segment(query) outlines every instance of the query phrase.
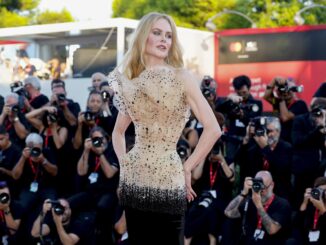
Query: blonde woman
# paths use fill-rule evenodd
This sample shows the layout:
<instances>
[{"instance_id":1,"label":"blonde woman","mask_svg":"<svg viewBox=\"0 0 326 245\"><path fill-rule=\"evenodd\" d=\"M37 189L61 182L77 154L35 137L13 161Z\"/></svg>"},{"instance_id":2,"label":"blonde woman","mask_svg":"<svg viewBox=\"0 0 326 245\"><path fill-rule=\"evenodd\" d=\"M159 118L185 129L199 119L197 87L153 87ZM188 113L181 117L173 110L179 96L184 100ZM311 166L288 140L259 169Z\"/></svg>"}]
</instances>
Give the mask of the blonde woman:
<instances>
[{"instance_id":1,"label":"blonde woman","mask_svg":"<svg viewBox=\"0 0 326 245\"><path fill-rule=\"evenodd\" d=\"M119 111L113 134L113 144L121 166L120 174L119 193L120 203L125 207L128 233L130 244L167 244L171 245L179 244L179 232L181 228L181 220L186 207L186 199L191 202L196 195L191 186L191 172L199 163L203 161L215 142L221 136L221 131L212 111L199 88L191 73L184 69L180 45L177 38L176 25L170 16L158 13L149 13L142 18L136 30L130 47L121 66L109 74L109 80L113 85L115 92L115 102ZM176 144L188 119L190 108L205 128L193 153L183 165L176 151ZM135 126L136 138L134 147L126 154L125 131L132 121ZM148 224L144 227L141 223Z\"/></svg>"}]
</instances>

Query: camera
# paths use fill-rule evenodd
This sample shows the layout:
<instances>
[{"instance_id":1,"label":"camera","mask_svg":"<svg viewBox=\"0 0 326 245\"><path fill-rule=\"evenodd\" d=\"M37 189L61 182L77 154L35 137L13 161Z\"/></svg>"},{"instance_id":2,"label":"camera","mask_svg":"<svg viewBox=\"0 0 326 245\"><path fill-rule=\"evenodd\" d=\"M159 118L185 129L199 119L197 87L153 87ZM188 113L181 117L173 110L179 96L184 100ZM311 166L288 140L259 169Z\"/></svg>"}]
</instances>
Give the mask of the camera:
<instances>
[{"instance_id":1,"label":"camera","mask_svg":"<svg viewBox=\"0 0 326 245\"><path fill-rule=\"evenodd\" d=\"M59 102L63 102L67 99L66 98L65 94L61 93L63 94L57 94L57 98Z\"/></svg>"},{"instance_id":2,"label":"camera","mask_svg":"<svg viewBox=\"0 0 326 245\"><path fill-rule=\"evenodd\" d=\"M92 145L97 148L102 146L103 142L103 137L95 137L93 138L92 139Z\"/></svg>"},{"instance_id":3,"label":"camera","mask_svg":"<svg viewBox=\"0 0 326 245\"><path fill-rule=\"evenodd\" d=\"M188 155L188 151L190 150L190 147L187 141L183 140L179 140L177 144L177 152L181 159L185 159Z\"/></svg>"},{"instance_id":4,"label":"camera","mask_svg":"<svg viewBox=\"0 0 326 245\"><path fill-rule=\"evenodd\" d=\"M49 113L48 116L50 122L54 123L58 121L58 117L56 113Z\"/></svg>"},{"instance_id":5,"label":"camera","mask_svg":"<svg viewBox=\"0 0 326 245\"><path fill-rule=\"evenodd\" d=\"M252 190L257 193L262 190L265 189L265 186L262 179L260 178L253 178L252 181Z\"/></svg>"},{"instance_id":6,"label":"camera","mask_svg":"<svg viewBox=\"0 0 326 245\"><path fill-rule=\"evenodd\" d=\"M206 74L203 78L202 82L201 84L202 88L214 88L216 87L216 83L214 79L211 77L207 75ZM212 84L213 83L215 84Z\"/></svg>"},{"instance_id":7,"label":"camera","mask_svg":"<svg viewBox=\"0 0 326 245\"><path fill-rule=\"evenodd\" d=\"M104 102L108 101L110 98L110 93L109 92L104 90L104 91L101 92L101 95Z\"/></svg>"},{"instance_id":8,"label":"camera","mask_svg":"<svg viewBox=\"0 0 326 245\"><path fill-rule=\"evenodd\" d=\"M52 206L52 210L53 209L55 214L60 215L62 215L64 213L65 209L65 207L58 201L51 200L50 202Z\"/></svg>"},{"instance_id":9,"label":"camera","mask_svg":"<svg viewBox=\"0 0 326 245\"><path fill-rule=\"evenodd\" d=\"M222 149L223 145L223 142L220 140L218 140L214 145L211 151L212 154L214 155L218 155Z\"/></svg>"},{"instance_id":10,"label":"camera","mask_svg":"<svg viewBox=\"0 0 326 245\"><path fill-rule=\"evenodd\" d=\"M198 206L203 206L201 207L208 208L212 203L214 198L215 199L216 197L216 193L215 196L212 194L212 191L204 191L201 195L199 201Z\"/></svg>"},{"instance_id":11,"label":"camera","mask_svg":"<svg viewBox=\"0 0 326 245\"><path fill-rule=\"evenodd\" d=\"M12 83L9 85L10 87L11 92L18 94L19 96L23 96L27 98L28 98L28 93L25 89L23 83L24 82L19 81L15 81L17 82Z\"/></svg>"},{"instance_id":12,"label":"camera","mask_svg":"<svg viewBox=\"0 0 326 245\"><path fill-rule=\"evenodd\" d=\"M256 117L252 119L251 118L250 125L254 127L254 131L256 136L264 136L267 131L267 122L266 117Z\"/></svg>"},{"instance_id":13,"label":"camera","mask_svg":"<svg viewBox=\"0 0 326 245\"><path fill-rule=\"evenodd\" d=\"M31 150L30 155L32 157L39 157L41 155L42 151L41 149L37 147L33 147Z\"/></svg>"},{"instance_id":14,"label":"camera","mask_svg":"<svg viewBox=\"0 0 326 245\"><path fill-rule=\"evenodd\" d=\"M205 98L209 98L211 95L215 96L216 94L215 89L213 88L203 88L202 90L202 94L203 94Z\"/></svg>"},{"instance_id":15,"label":"camera","mask_svg":"<svg viewBox=\"0 0 326 245\"><path fill-rule=\"evenodd\" d=\"M11 107L11 110L12 112L17 114L18 112L19 114L20 109L18 105L15 105Z\"/></svg>"},{"instance_id":16,"label":"camera","mask_svg":"<svg viewBox=\"0 0 326 245\"><path fill-rule=\"evenodd\" d=\"M317 107L311 110L311 115L314 117L319 117L323 115L323 112L321 108Z\"/></svg>"},{"instance_id":17,"label":"camera","mask_svg":"<svg viewBox=\"0 0 326 245\"><path fill-rule=\"evenodd\" d=\"M3 204L7 204L9 202L10 198L9 194L4 192L2 193L0 193L0 203Z\"/></svg>"},{"instance_id":18,"label":"camera","mask_svg":"<svg viewBox=\"0 0 326 245\"><path fill-rule=\"evenodd\" d=\"M86 112L85 110L84 116L85 120L89 122L90 121L94 121L95 119L95 114L88 110Z\"/></svg>"},{"instance_id":19,"label":"camera","mask_svg":"<svg viewBox=\"0 0 326 245\"><path fill-rule=\"evenodd\" d=\"M323 200L325 200L325 191L323 189L319 188L312 188L311 191L311 195L314 199L319 200L321 198Z\"/></svg>"},{"instance_id":20,"label":"camera","mask_svg":"<svg viewBox=\"0 0 326 245\"><path fill-rule=\"evenodd\" d=\"M288 79L284 84L280 84L277 80L276 82L276 86L278 91L282 94L283 94L287 93L291 91L292 92L299 92L299 93L303 92L303 85L297 86L289 86Z\"/></svg>"}]
</instances>

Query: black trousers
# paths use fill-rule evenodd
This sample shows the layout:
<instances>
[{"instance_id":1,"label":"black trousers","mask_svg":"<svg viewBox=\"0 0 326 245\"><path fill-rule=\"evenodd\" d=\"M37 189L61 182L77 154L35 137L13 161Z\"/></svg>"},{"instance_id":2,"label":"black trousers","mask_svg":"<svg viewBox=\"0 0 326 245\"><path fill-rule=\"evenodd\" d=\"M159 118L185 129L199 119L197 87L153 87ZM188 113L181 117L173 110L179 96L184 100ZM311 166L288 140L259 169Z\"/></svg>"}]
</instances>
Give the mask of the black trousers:
<instances>
[{"instance_id":1,"label":"black trousers","mask_svg":"<svg viewBox=\"0 0 326 245\"><path fill-rule=\"evenodd\" d=\"M169 214L152 212L148 211L142 211L126 207L125 206L125 211L127 224L128 236L128 243L131 245L178 245L183 244L179 242L184 238L181 236L183 224L183 215L173 215Z\"/></svg>"}]
</instances>

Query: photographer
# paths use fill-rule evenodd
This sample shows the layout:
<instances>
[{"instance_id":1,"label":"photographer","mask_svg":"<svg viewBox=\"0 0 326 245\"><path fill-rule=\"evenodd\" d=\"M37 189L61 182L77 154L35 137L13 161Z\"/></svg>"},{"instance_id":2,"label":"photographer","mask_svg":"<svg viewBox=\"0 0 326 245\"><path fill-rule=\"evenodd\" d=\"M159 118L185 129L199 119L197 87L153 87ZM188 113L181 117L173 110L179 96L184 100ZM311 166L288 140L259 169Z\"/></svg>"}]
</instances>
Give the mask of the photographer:
<instances>
[{"instance_id":1,"label":"photographer","mask_svg":"<svg viewBox=\"0 0 326 245\"><path fill-rule=\"evenodd\" d=\"M92 85L93 86L89 87L89 91L91 92L95 91L100 92L100 84L108 79L106 77L103 73L99 72L94 72L96 73L93 73L91 77Z\"/></svg>"},{"instance_id":2,"label":"photographer","mask_svg":"<svg viewBox=\"0 0 326 245\"><path fill-rule=\"evenodd\" d=\"M62 120L59 115L57 108L53 106L46 106L36 109L26 114L26 117L33 127L35 127L44 140L44 148L50 148L56 153L61 148L62 148L66 141L68 136L68 132L67 128L62 126Z\"/></svg>"},{"instance_id":3,"label":"photographer","mask_svg":"<svg viewBox=\"0 0 326 245\"><path fill-rule=\"evenodd\" d=\"M202 93L206 99L213 110L213 111L215 110L216 94L216 90L217 84L215 80L211 77L206 75L207 76L204 76L202 81L201 84L201 89Z\"/></svg>"},{"instance_id":4,"label":"photographer","mask_svg":"<svg viewBox=\"0 0 326 245\"><path fill-rule=\"evenodd\" d=\"M34 109L36 109L40 108L45 105L49 102L49 99L45 95L40 92L41 88L40 80L37 77L33 76L28 76L24 81L24 88L27 92L27 96L24 101L26 111L28 112Z\"/></svg>"},{"instance_id":5,"label":"photographer","mask_svg":"<svg viewBox=\"0 0 326 245\"><path fill-rule=\"evenodd\" d=\"M299 211L295 218L293 223L294 227L293 237L288 244L326 244L326 193L326 177L319 177L315 180L313 188L307 188L304 193L304 198Z\"/></svg>"},{"instance_id":6,"label":"photographer","mask_svg":"<svg viewBox=\"0 0 326 245\"><path fill-rule=\"evenodd\" d=\"M291 219L291 208L288 202L284 199L278 196L273 193L274 183L271 174L267 171L259 171L256 175L254 179L250 177L246 177L241 193L231 201L225 210L225 215L232 219L242 218L242 233L240 238L242 243L250 245L255 244L273 245L278 244L282 244L286 241ZM236 237L237 233L232 235Z\"/></svg>"},{"instance_id":7,"label":"photographer","mask_svg":"<svg viewBox=\"0 0 326 245\"><path fill-rule=\"evenodd\" d=\"M94 127L91 131L89 137L84 140L84 151L78 162L77 169L80 182L79 186L81 192L70 198L72 207L84 208L88 207L97 210L97 223L99 231L99 235L97 238L101 244L111 244L114 213L117 203L117 197L116 192L118 185L119 173L118 175L119 167L118 160L113 149L112 143L108 141L107 135L103 129L99 127Z\"/></svg>"},{"instance_id":8,"label":"photographer","mask_svg":"<svg viewBox=\"0 0 326 245\"><path fill-rule=\"evenodd\" d=\"M43 140L41 136L35 133L30 133L26 139L26 145L19 160L12 171L12 175L15 180L20 180L20 184L22 185L22 190L19 195L21 204L24 211L28 212L33 209L32 206L39 204L48 198L54 199L56 195L55 187L55 177L57 174L57 167L55 163L52 151L48 148L43 148Z\"/></svg>"},{"instance_id":9,"label":"photographer","mask_svg":"<svg viewBox=\"0 0 326 245\"><path fill-rule=\"evenodd\" d=\"M94 224L94 218L92 213L86 213L75 215L74 216L68 201L64 199L60 199L56 201L52 201L48 199L44 201L42 211L34 222L31 233L33 237L40 238L41 244L44 245L49 244L54 245L61 244L65 245L78 244L83 244L85 245L94 244L93 238Z\"/></svg>"},{"instance_id":10,"label":"photographer","mask_svg":"<svg viewBox=\"0 0 326 245\"><path fill-rule=\"evenodd\" d=\"M240 166L240 181L242 182L246 176L252 176L260 170L268 170L273 176L275 183L274 192L278 195L289 200L292 188L290 183L291 177L291 166L293 153L291 144L281 139L280 140L281 127L279 119L276 117L257 117L250 122L247 128L247 133L243 140L243 143L240 148L235 157L236 161Z\"/></svg>"},{"instance_id":11,"label":"photographer","mask_svg":"<svg viewBox=\"0 0 326 245\"><path fill-rule=\"evenodd\" d=\"M240 136L241 137L245 136L246 132L246 127L248 126L250 119L261 115L263 108L261 101L253 98L254 97L250 94L251 82L248 76L244 75L233 78L233 86L236 93L229 94L226 100L217 100L217 110L225 114L227 119L226 126L228 134L227 142L226 147L226 155L232 160L233 157L241 144L241 141L237 140Z\"/></svg>"},{"instance_id":12,"label":"photographer","mask_svg":"<svg viewBox=\"0 0 326 245\"><path fill-rule=\"evenodd\" d=\"M317 98L311 106L311 111L305 114L298 116L294 119L292 131L293 151L294 149L293 158L293 165L292 167L295 178L295 189L297 205L301 203L302 199L302 195L299 193L303 193L305 189L313 185L314 180L325 172L325 148L326 126L326 102Z\"/></svg>"},{"instance_id":13,"label":"photographer","mask_svg":"<svg viewBox=\"0 0 326 245\"><path fill-rule=\"evenodd\" d=\"M217 239L220 234L221 236L224 220L225 220L224 211L225 208L232 198L232 188L234 180L234 165L226 161L223 155L223 144L219 139L215 144L207 159L203 163L198 165L193 171L192 175L195 182L195 187L200 195L191 204L186 214L185 221L185 229L184 233L185 237L185 245L190 245L193 238L194 237L203 235L209 238L210 245L217 244Z\"/></svg>"},{"instance_id":14,"label":"photographer","mask_svg":"<svg viewBox=\"0 0 326 245\"><path fill-rule=\"evenodd\" d=\"M112 123L109 118L103 117L102 108L104 102L101 93L96 91L92 91L89 95L87 102L87 107L86 111L79 113L78 120L78 124L76 132L73 139L73 145L74 149L78 149L82 148L82 144L84 140L88 137L90 131L93 127L98 126L102 127L108 134L114 130L110 127L113 127Z\"/></svg>"},{"instance_id":15,"label":"photographer","mask_svg":"<svg viewBox=\"0 0 326 245\"><path fill-rule=\"evenodd\" d=\"M15 236L16 233L20 225L21 221L21 217L22 215L20 205L16 202L11 199L11 197L9 189L6 182L1 180L0 185L0 239L2 240L2 244L18 244L17 241L18 237Z\"/></svg>"},{"instance_id":16,"label":"photographer","mask_svg":"<svg viewBox=\"0 0 326 245\"><path fill-rule=\"evenodd\" d=\"M21 112L21 108L19 106L19 96L15 93L11 93L5 97L5 104L2 112L0 116L0 125L3 125L6 129L10 136L10 138L14 144L16 144L21 147L23 147L25 138L29 132L30 128L30 126L26 119L24 114Z\"/></svg>"},{"instance_id":17,"label":"photographer","mask_svg":"<svg viewBox=\"0 0 326 245\"><path fill-rule=\"evenodd\" d=\"M73 129L77 124L77 118L80 111L80 107L78 103L73 101L72 99L68 99L66 90L64 81L57 79L56 79L51 82L51 86L52 94L50 100L50 105L57 107L60 114L62 114L61 117L63 120L63 124L68 128Z\"/></svg>"},{"instance_id":18,"label":"photographer","mask_svg":"<svg viewBox=\"0 0 326 245\"><path fill-rule=\"evenodd\" d=\"M21 156L21 149L11 142L9 135L6 130L5 127L0 125L0 181L6 181L11 192L13 196L17 197L16 196L18 192L18 186L14 184L11 171Z\"/></svg>"},{"instance_id":19,"label":"photographer","mask_svg":"<svg viewBox=\"0 0 326 245\"><path fill-rule=\"evenodd\" d=\"M273 106L273 110L280 119L282 128L281 138L291 143L291 133L293 120L295 116L308 112L308 108L306 104L303 100L297 98L295 93L303 91L301 86L295 86L295 83L291 80L279 77L275 77L272 81L267 87L263 98Z\"/></svg>"}]
</instances>

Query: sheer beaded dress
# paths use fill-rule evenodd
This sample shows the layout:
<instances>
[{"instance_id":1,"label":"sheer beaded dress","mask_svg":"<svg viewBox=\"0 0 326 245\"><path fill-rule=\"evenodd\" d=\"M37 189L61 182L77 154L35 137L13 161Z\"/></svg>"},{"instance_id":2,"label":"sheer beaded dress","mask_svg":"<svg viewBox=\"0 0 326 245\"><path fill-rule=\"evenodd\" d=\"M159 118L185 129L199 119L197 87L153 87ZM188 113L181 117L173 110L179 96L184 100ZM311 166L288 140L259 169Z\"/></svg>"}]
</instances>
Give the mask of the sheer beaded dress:
<instances>
[{"instance_id":1,"label":"sheer beaded dress","mask_svg":"<svg viewBox=\"0 0 326 245\"><path fill-rule=\"evenodd\" d=\"M182 69L178 69L166 67L158 67L150 69L146 69L137 77L133 79L128 79L125 75L120 73L117 68L109 74L109 79L115 92L114 99L114 103L122 114L129 115L135 126L136 137L135 141L135 145L127 154L123 156L120 165L119 199L122 205L127 206L141 210L174 214L183 214L186 206L186 197L185 180L181 161L176 151L176 145L188 118L190 110L186 100L184 82L181 78Z\"/></svg>"}]
</instances>

